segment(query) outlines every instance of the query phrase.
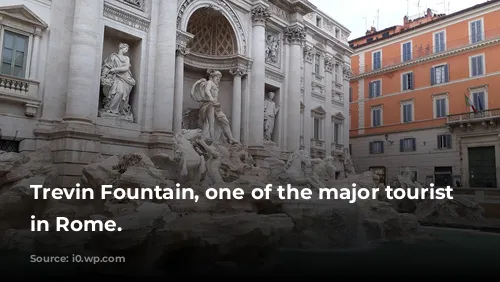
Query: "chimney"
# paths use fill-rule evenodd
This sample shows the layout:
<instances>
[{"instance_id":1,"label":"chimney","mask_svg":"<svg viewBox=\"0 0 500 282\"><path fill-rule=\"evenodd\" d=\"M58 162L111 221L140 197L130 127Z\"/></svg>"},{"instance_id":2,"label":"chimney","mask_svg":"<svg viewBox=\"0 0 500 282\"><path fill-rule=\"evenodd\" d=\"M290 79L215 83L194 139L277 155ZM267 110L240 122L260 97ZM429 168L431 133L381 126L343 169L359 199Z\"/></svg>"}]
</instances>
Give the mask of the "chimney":
<instances>
[{"instance_id":1,"label":"chimney","mask_svg":"<svg viewBox=\"0 0 500 282\"><path fill-rule=\"evenodd\" d=\"M426 15L426 17L432 17L432 12L430 8L427 8Z\"/></svg>"},{"instance_id":2,"label":"chimney","mask_svg":"<svg viewBox=\"0 0 500 282\"><path fill-rule=\"evenodd\" d=\"M406 26L409 22L408 17L406 14L404 17L404 26Z\"/></svg>"}]
</instances>

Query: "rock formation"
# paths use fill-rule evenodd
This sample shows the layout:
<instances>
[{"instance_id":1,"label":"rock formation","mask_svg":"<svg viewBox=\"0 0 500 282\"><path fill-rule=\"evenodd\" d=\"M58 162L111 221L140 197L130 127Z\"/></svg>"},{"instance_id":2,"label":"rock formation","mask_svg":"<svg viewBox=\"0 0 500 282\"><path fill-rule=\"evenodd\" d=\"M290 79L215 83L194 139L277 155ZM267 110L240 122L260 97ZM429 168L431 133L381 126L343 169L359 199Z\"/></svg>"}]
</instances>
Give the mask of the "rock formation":
<instances>
[{"instance_id":1,"label":"rock formation","mask_svg":"<svg viewBox=\"0 0 500 282\"><path fill-rule=\"evenodd\" d=\"M397 212L391 203L377 200L357 201L354 205L341 200L280 200L275 193L270 199L254 200L250 194L253 187L263 187L268 183L275 185L291 184L298 188L308 187L315 191L327 183L331 187L348 187L355 182L360 187L378 187L378 177L370 172L355 175L349 166L344 179L332 179L334 167L331 159L315 162L303 151L297 151L285 162L275 158L266 159L271 169L256 168L242 144L205 144L198 139L196 131L185 131L177 137L176 156L161 154L150 157L143 154L125 154L110 157L83 167L80 187L91 187L97 192L102 185L107 184L122 188L149 187L175 187L175 183L186 181L200 195L199 201L183 200L124 200L109 198L102 200L99 194L93 200L34 200L30 184L38 184L47 187L59 187L57 171L52 163L52 153L49 147L44 147L35 152L27 154L0 152L0 233L2 249L30 252L96 254L131 254L141 266L162 259L183 256L183 261L202 257L210 261L256 262L279 247L315 249L352 247L378 240L406 239L418 236L419 224L414 214ZM30 215L53 222L59 216L75 219L111 219L124 229L120 232L30 232ZM204 197L204 190L211 185L219 185L230 188L242 188L245 192L244 200L209 200ZM446 201L433 205L421 205L419 215L426 218L445 213L450 204ZM124 266L127 271L135 268L133 262ZM476 212L472 220L479 220L480 216ZM478 211L472 204L468 209Z\"/></svg>"}]
</instances>

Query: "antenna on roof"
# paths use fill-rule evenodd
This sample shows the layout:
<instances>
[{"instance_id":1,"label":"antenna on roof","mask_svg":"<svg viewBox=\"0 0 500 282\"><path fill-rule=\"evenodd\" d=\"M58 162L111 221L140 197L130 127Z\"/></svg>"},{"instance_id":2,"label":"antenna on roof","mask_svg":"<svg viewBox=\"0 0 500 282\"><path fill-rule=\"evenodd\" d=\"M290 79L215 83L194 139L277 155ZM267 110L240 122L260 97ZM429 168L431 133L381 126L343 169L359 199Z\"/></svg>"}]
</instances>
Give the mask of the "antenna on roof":
<instances>
[{"instance_id":1,"label":"antenna on roof","mask_svg":"<svg viewBox=\"0 0 500 282\"><path fill-rule=\"evenodd\" d=\"M367 17L363 17L363 18L365 21L365 30L368 30L367 25Z\"/></svg>"},{"instance_id":2,"label":"antenna on roof","mask_svg":"<svg viewBox=\"0 0 500 282\"><path fill-rule=\"evenodd\" d=\"M407 9L406 16L410 17L409 16L409 8L410 4L409 6L409 0L405 0L407 1Z\"/></svg>"},{"instance_id":3,"label":"antenna on roof","mask_svg":"<svg viewBox=\"0 0 500 282\"><path fill-rule=\"evenodd\" d=\"M379 28L379 13L380 15L379 9L377 9L376 24L377 31Z\"/></svg>"}]
</instances>

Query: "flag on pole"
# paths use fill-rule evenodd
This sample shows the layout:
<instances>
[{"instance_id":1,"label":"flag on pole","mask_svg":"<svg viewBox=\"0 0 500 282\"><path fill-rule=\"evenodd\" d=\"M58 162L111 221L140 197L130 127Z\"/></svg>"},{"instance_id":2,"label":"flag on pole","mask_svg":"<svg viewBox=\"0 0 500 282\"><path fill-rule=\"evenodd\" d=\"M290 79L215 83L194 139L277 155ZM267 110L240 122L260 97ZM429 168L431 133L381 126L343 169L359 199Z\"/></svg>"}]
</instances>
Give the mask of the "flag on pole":
<instances>
[{"instance_id":1,"label":"flag on pole","mask_svg":"<svg viewBox=\"0 0 500 282\"><path fill-rule=\"evenodd\" d=\"M471 107L474 113L478 112L477 111L476 107L473 104L467 96L468 95L464 94L466 106Z\"/></svg>"}]
</instances>

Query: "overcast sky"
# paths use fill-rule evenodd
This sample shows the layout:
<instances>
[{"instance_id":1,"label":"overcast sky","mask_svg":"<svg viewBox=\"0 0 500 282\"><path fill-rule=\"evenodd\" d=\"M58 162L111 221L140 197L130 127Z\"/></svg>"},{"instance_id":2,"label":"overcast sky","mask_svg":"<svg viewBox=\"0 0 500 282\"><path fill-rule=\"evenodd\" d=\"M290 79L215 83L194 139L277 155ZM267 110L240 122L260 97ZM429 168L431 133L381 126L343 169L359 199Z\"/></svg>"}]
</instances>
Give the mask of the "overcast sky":
<instances>
[{"instance_id":1,"label":"overcast sky","mask_svg":"<svg viewBox=\"0 0 500 282\"><path fill-rule=\"evenodd\" d=\"M349 39L353 39L365 35L366 30L373 25L377 28L377 10L379 11L378 30L403 23L403 17L408 13L410 17L419 14L423 15L423 13L427 8L431 8L435 13L452 13L486 1L486 0L411 0L385 0L381 1L371 0L308 0L328 15L352 31Z\"/></svg>"}]
</instances>

